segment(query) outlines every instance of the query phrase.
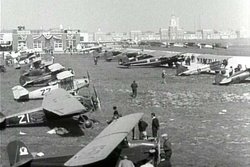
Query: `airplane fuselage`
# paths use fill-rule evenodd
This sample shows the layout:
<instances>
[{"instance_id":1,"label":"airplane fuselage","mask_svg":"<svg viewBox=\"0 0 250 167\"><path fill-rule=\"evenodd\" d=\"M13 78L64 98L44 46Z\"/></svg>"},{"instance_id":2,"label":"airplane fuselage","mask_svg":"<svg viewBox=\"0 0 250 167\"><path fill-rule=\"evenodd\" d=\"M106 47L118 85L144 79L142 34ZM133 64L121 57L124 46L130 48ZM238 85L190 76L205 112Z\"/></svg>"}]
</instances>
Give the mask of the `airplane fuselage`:
<instances>
[{"instance_id":1,"label":"airplane fuselage","mask_svg":"<svg viewBox=\"0 0 250 167\"><path fill-rule=\"evenodd\" d=\"M113 167L117 166L122 156L126 155L136 166L141 166L141 165L146 163L147 162L151 159L156 163L157 159L157 153L149 153L149 149L154 149L155 147L152 143L152 142L139 140L135 142L141 142L148 143L148 145L142 145L137 147L131 148L119 148L119 146L105 159L101 161L95 163L82 166L83 167L102 167L104 166ZM40 167L44 166L51 167L63 167L65 162L70 159L73 155L68 155L64 156L48 158L44 158L34 159L26 166L33 167Z\"/></svg>"},{"instance_id":2,"label":"airplane fuselage","mask_svg":"<svg viewBox=\"0 0 250 167\"><path fill-rule=\"evenodd\" d=\"M40 88L36 90L29 92L26 89L26 94L24 94L20 95L19 91L23 90L23 88L19 86L14 87L12 88L15 101L16 100L26 100L39 99L43 99L46 94L51 91L60 88L62 88L70 92L74 92L84 87L87 87L89 84L89 80L88 78L84 78L82 79L74 79L72 83L73 84L65 84L65 85L58 81L59 82L56 82L52 85Z\"/></svg>"}]
</instances>

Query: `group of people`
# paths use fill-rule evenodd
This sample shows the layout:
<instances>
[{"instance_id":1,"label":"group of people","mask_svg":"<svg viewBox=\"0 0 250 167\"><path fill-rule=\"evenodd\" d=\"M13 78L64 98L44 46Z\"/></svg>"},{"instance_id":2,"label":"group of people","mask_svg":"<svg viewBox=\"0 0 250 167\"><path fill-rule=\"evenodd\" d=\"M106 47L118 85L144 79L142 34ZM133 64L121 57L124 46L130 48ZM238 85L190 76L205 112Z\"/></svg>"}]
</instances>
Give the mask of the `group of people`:
<instances>
[{"instance_id":1,"label":"group of people","mask_svg":"<svg viewBox=\"0 0 250 167\"><path fill-rule=\"evenodd\" d=\"M145 139L144 140L148 139L147 131L148 123L146 122L142 119L138 122L139 138L141 140ZM155 114L156 113L151 113L152 123L152 136L153 138L157 138L158 136L158 131L160 126L159 121ZM118 106L113 106L113 115L110 121L109 119L107 122L109 124L121 117L123 116L118 112L117 107Z\"/></svg>"},{"instance_id":2,"label":"group of people","mask_svg":"<svg viewBox=\"0 0 250 167\"><path fill-rule=\"evenodd\" d=\"M168 134L163 134L162 136L163 142L162 146L164 151L164 156L161 156L162 159L158 165L158 167L172 167L170 159L172 155L172 145L170 141L169 140ZM134 163L130 160L129 160L127 155L125 155L121 158L123 159L119 161L118 167L135 167ZM146 163L140 166L141 167L154 167L152 160L151 160Z\"/></svg>"},{"instance_id":3,"label":"group of people","mask_svg":"<svg viewBox=\"0 0 250 167\"><path fill-rule=\"evenodd\" d=\"M170 159L172 154L171 142L170 142L167 134L166 134L161 135L161 136L163 140L163 148L165 155L163 158L164 158L164 162L163 160L158 166L171 167ZM142 119L140 119L140 120L138 123L139 136L139 140L145 140L149 139L147 132L148 123ZM158 132L160 127L159 121L155 113L151 113L152 123L152 137L154 140L158 140L159 138ZM133 162L129 160L127 156L125 155L121 161L119 163L118 167L134 167L134 166ZM113 115L111 120L107 121L108 125L109 124L123 116L118 112L117 107L118 106L113 106ZM144 165L146 166L140 166L143 167L150 167L151 163L150 162L147 164ZM136 139L135 134L135 129L133 129L133 139Z\"/></svg>"}]
</instances>

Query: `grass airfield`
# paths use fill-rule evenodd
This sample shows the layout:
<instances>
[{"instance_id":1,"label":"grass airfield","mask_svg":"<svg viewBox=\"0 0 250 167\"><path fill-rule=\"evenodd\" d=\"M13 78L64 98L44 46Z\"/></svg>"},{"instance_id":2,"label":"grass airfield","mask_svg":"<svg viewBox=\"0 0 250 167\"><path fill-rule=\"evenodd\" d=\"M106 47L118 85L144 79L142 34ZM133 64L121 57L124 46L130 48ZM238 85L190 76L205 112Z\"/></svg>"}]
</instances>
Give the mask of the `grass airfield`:
<instances>
[{"instance_id":1,"label":"grass airfield","mask_svg":"<svg viewBox=\"0 0 250 167\"><path fill-rule=\"evenodd\" d=\"M124 115L136 112L145 112L144 119L149 123L148 134L151 135L151 122L150 113L155 112L160 121L160 133L168 133L172 144L173 153L171 161L173 166L178 167L237 167L243 167L250 166L250 100L249 83L238 84L227 86L218 86L212 85L214 75L201 75L182 77L177 77L175 69L166 69L167 75L167 80L166 84L162 84L161 77L162 68L118 68L117 62L106 62L100 59L96 67L92 57L88 55L65 55L55 55L55 62L59 62L66 67L70 67L74 69L77 79L85 75L88 70L90 74L91 83L90 90L94 84L102 103L102 108L103 112L96 112L91 114L92 117L97 119L101 122L92 128L84 131L85 135L81 136L74 136L62 137L54 134L52 135L45 133L50 130L48 127L14 128L6 129L0 132L0 166L9 166L6 148L8 142L17 139L21 140L29 147L31 152L42 152L47 156L53 156L74 154L78 151L90 141L107 125L106 120L110 119L113 113L112 109L113 105L117 106L120 113ZM21 103L14 101L11 89L13 86L17 85L20 74L20 70L16 70L12 68L7 68L7 73L0 73L1 99L1 112L7 115L15 113L40 106L42 101L38 100ZM134 79L138 84L138 96L135 100L130 97L131 91L130 85ZM89 93L85 87L79 94ZM26 133L26 135L19 135L20 131Z\"/></svg>"}]
</instances>

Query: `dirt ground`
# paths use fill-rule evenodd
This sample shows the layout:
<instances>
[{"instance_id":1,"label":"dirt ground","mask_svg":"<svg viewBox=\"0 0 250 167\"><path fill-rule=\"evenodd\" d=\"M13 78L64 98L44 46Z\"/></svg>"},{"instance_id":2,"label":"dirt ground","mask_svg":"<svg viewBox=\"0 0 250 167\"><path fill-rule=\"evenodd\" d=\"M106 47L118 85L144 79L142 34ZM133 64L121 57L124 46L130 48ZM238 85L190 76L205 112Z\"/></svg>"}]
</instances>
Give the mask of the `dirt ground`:
<instances>
[{"instance_id":1,"label":"dirt ground","mask_svg":"<svg viewBox=\"0 0 250 167\"><path fill-rule=\"evenodd\" d=\"M90 71L91 83L90 90L94 84L101 100L103 112L92 113L91 116L101 121L93 129L89 129L85 131L83 136L74 136L62 137L54 134L52 135L45 133L50 129L46 127L18 128L12 128L4 130L0 132L0 166L9 166L6 150L6 145L11 141L19 139L26 143L31 152L42 152L47 156L65 155L74 154L90 141L107 125L106 120L110 119L113 113L112 108L115 104L118 108L118 111L124 115L131 113L140 112L145 113L144 118L149 124L148 130L148 134L151 135L151 122L150 113L155 112L160 121L160 133L168 133L172 144L173 153L171 161L174 167L243 167L250 166L250 100L249 83L245 83L227 86L218 86L212 85L214 76L210 75L201 75L185 77L181 77L175 76L176 72L175 69L166 69L167 75L167 81L164 85L161 80L161 76L162 68L119 68L117 62L106 62L103 60L99 60L98 65L95 65L92 57L88 55L56 55L54 60L65 66L73 68L77 79L86 75L86 71ZM0 73L1 99L1 112L7 115L15 113L40 106L42 101L39 100L22 103L14 102L11 88L18 84L18 79L20 75L20 71L7 66L7 73ZM131 90L130 85L134 79L139 84L138 93L138 97L134 99L130 98ZM19 135L20 131L26 133L26 135ZM88 92L85 88L80 94Z\"/></svg>"}]
</instances>

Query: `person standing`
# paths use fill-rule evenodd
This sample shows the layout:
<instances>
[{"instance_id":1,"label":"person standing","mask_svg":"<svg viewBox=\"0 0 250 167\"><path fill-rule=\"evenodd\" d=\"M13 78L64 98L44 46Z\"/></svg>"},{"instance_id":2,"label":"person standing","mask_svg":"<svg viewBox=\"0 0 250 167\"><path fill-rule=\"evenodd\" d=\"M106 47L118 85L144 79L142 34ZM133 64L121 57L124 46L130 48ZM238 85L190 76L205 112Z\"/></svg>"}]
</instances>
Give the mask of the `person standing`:
<instances>
[{"instance_id":1,"label":"person standing","mask_svg":"<svg viewBox=\"0 0 250 167\"><path fill-rule=\"evenodd\" d=\"M116 106L113 106L113 111L114 109L113 115L111 120L107 121L108 124L112 123L115 119L116 120L121 117L121 114L119 114Z\"/></svg>"},{"instance_id":2,"label":"person standing","mask_svg":"<svg viewBox=\"0 0 250 167\"><path fill-rule=\"evenodd\" d=\"M155 138L159 137L158 136L159 125L159 121L157 117L156 119L155 113L151 113L152 121L152 136Z\"/></svg>"},{"instance_id":3,"label":"person standing","mask_svg":"<svg viewBox=\"0 0 250 167\"><path fill-rule=\"evenodd\" d=\"M162 80L164 81L162 81L165 85L166 81L166 71L164 69L162 72Z\"/></svg>"},{"instance_id":4,"label":"person standing","mask_svg":"<svg viewBox=\"0 0 250 167\"><path fill-rule=\"evenodd\" d=\"M148 124L142 119L141 118L138 124L139 134L139 139L142 140L146 140L147 138L147 133L146 128L147 130Z\"/></svg>"},{"instance_id":5,"label":"person standing","mask_svg":"<svg viewBox=\"0 0 250 167\"><path fill-rule=\"evenodd\" d=\"M135 167L132 161L127 159L129 158L125 155L123 158L124 159L120 161L118 167Z\"/></svg>"},{"instance_id":6,"label":"person standing","mask_svg":"<svg viewBox=\"0 0 250 167\"><path fill-rule=\"evenodd\" d=\"M94 63L96 66L98 62L98 58L96 57L94 57Z\"/></svg>"},{"instance_id":7,"label":"person standing","mask_svg":"<svg viewBox=\"0 0 250 167\"><path fill-rule=\"evenodd\" d=\"M172 153L172 145L170 141L169 140L168 134L164 134L162 135L163 143L163 148L165 155L164 159L166 159L160 163L159 166L160 167L171 167L171 163L170 161Z\"/></svg>"},{"instance_id":8,"label":"person standing","mask_svg":"<svg viewBox=\"0 0 250 167\"><path fill-rule=\"evenodd\" d=\"M233 72L233 68L234 67L230 66L229 73L229 77L232 76Z\"/></svg>"},{"instance_id":9,"label":"person standing","mask_svg":"<svg viewBox=\"0 0 250 167\"><path fill-rule=\"evenodd\" d=\"M132 93L132 97L134 97L134 99L137 95L137 91L138 85L135 80L134 80L132 84L131 83Z\"/></svg>"}]
</instances>

